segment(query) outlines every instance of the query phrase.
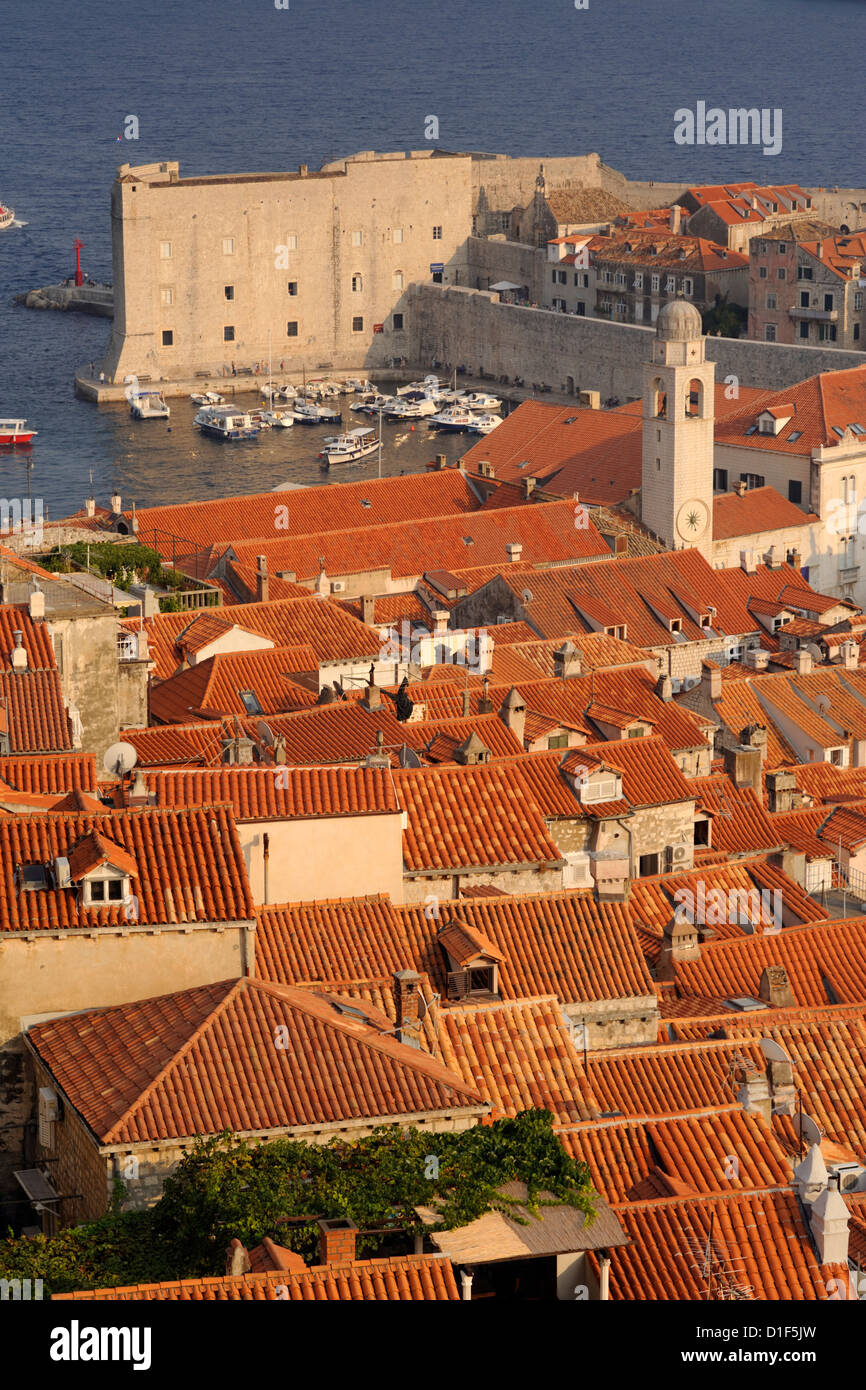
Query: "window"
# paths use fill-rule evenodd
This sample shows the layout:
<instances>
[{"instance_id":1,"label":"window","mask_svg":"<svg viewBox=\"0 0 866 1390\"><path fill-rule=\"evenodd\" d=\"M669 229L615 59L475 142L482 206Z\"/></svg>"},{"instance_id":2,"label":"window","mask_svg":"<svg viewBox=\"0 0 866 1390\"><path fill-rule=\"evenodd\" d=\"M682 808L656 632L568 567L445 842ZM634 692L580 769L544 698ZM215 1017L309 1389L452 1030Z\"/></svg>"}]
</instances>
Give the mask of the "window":
<instances>
[{"instance_id":1,"label":"window","mask_svg":"<svg viewBox=\"0 0 866 1390\"><path fill-rule=\"evenodd\" d=\"M670 274L666 279L666 293L674 293L676 290L676 277Z\"/></svg>"},{"instance_id":2,"label":"window","mask_svg":"<svg viewBox=\"0 0 866 1390\"><path fill-rule=\"evenodd\" d=\"M396 228L392 230L392 242L395 244L402 244L403 240L403 228Z\"/></svg>"},{"instance_id":3,"label":"window","mask_svg":"<svg viewBox=\"0 0 866 1390\"><path fill-rule=\"evenodd\" d=\"M23 891L46 891L50 886L45 865L41 863L25 864L19 871L19 888Z\"/></svg>"},{"instance_id":4,"label":"window","mask_svg":"<svg viewBox=\"0 0 866 1390\"><path fill-rule=\"evenodd\" d=\"M775 324L769 323L765 325L765 341L770 342L775 342L777 335L777 328Z\"/></svg>"},{"instance_id":5,"label":"window","mask_svg":"<svg viewBox=\"0 0 866 1390\"><path fill-rule=\"evenodd\" d=\"M287 282L287 291L289 296L294 297L298 295L298 282L294 281Z\"/></svg>"},{"instance_id":6,"label":"window","mask_svg":"<svg viewBox=\"0 0 866 1390\"><path fill-rule=\"evenodd\" d=\"M617 271L615 279L617 285L625 287L627 284L627 278L626 273Z\"/></svg>"},{"instance_id":7,"label":"window","mask_svg":"<svg viewBox=\"0 0 866 1390\"><path fill-rule=\"evenodd\" d=\"M660 871L660 857L658 853L639 856L639 877L657 876Z\"/></svg>"},{"instance_id":8,"label":"window","mask_svg":"<svg viewBox=\"0 0 866 1390\"><path fill-rule=\"evenodd\" d=\"M634 307L634 318L636 322L643 320L643 314L644 306L642 301L636 301Z\"/></svg>"},{"instance_id":9,"label":"window","mask_svg":"<svg viewBox=\"0 0 866 1390\"><path fill-rule=\"evenodd\" d=\"M87 898L89 902L94 903L118 901L122 901L124 897L124 880L119 878L114 879L92 879L87 881Z\"/></svg>"},{"instance_id":10,"label":"window","mask_svg":"<svg viewBox=\"0 0 866 1390\"><path fill-rule=\"evenodd\" d=\"M393 316L393 329L395 332L402 331L404 327L404 317L402 313L395 313Z\"/></svg>"},{"instance_id":11,"label":"window","mask_svg":"<svg viewBox=\"0 0 866 1390\"><path fill-rule=\"evenodd\" d=\"M162 346L173 346L173 330L162 330Z\"/></svg>"},{"instance_id":12,"label":"window","mask_svg":"<svg viewBox=\"0 0 866 1390\"><path fill-rule=\"evenodd\" d=\"M858 291L854 295L853 307L855 311L860 311L863 309L864 301L864 297L863 293Z\"/></svg>"},{"instance_id":13,"label":"window","mask_svg":"<svg viewBox=\"0 0 866 1390\"><path fill-rule=\"evenodd\" d=\"M860 338L860 323L853 325L853 340L857 342Z\"/></svg>"},{"instance_id":14,"label":"window","mask_svg":"<svg viewBox=\"0 0 866 1390\"><path fill-rule=\"evenodd\" d=\"M552 300L552 308L556 311L565 312L567 307L565 299L554 297Z\"/></svg>"},{"instance_id":15,"label":"window","mask_svg":"<svg viewBox=\"0 0 866 1390\"><path fill-rule=\"evenodd\" d=\"M224 326L224 342L233 342L235 339L235 331L234 326Z\"/></svg>"},{"instance_id":16,"label":"window","mask_svg":"<svg viewBox=\"0 0 866 1390\"><path fill-rule=\"evenodd\" d=\"M235 245L234 238L227 237L222 240L223 255L234 255Z\"/></svg>"},{"instance_id":17,"label":"window","mask_svg":"<svg viewBox=\"0 0 866 1390\"><path fill-rule=\"evenodd\" d=\"M161 304L164 306L171 306L173 303L173 290L169 287L161 287L160 294Z\"/></svg>"},{"instance_id":18,"label":"window","mask_svg":"<svg viewBox=\"0 0 866 1390\"><path fill-rule=\"evenodd\" d=\"M778 254L787 254L787 244L784 242L780 242L778 245Z\"/></svg>"},{"instance_id":19,"label":"window","mask_svg":"<svg viewBox=\"0 0 866 1390\"><path fill-rule=\"evenodd\" d=\"M297 234L288 234L286 240L286 246L289 251L297 250L299 246L299 239Z\"/></svg>"},{"instance_id":20,"label":"window","mask_svg":"<svg viewBox=\"0 0 866 1390\"><path fill-rule=\"evenodd\" d=\"M353 247L361 247L363 243L363 232L360 230L353 230L351 236L351 243Z\"/></svg>"},{"instance_id":21,"label":"window","mask_svg":"<svg viewBox=\"0 0 866 1390\"><path fill-rule=\"evenodd\" d=\"M362 316L355 316L352 320L352 332L363 332L364 328L364 320Z\"/></svg>"},{"instance_id":22,"label":"window","mask_svg":"<svg viewBox=\"0 0 866 1390\"><path fill-rule=\"evenodd\" d=\"M224 288L224 293L226 301L230 301L234 299L234 285L226 285Z\"/></svg>"},{"instance_id":23,"label":"window","mask_svg":"<svg viewBox=\"0 0 866 1390\"><path fill-rule=\"evenodd\" d=\"M761 254L766 254L768 249L767 241L761 240L759 243L759 250Z\"/></svg>"},{"instance_id":24,"label":"window","mask_svg":"<svg viewBox=\"0 0 866 1390\"><path fill-rule=\"evenodd\" d=\"M404 276L402 270L393 271L392 280L392 289L401 290L404 288Z\"/></svg>"},{"instance_id":25,"label":"window","mask_svg":"<svg viewBox=\"0 0 866 1390\"><path fill-rule=\"evenodd\" d=\"M824 312L832 312L834 309L834 297L832 293L825 293L824 298Z\"/></svg>"},{"instance_id":26,"label":"window","mask_svg":"<svg viewBox=\"0 0 866 1390\"><path fill-rule=\"evenodd\" d=\"M801 280L811 281L813 278L813 271L811 267L807 266L798 266L798 279Z\"/></svg>"},{"instance_id":27,"label":"window","mask_svg":"<svg viewBox=\"0 0 866 1390\"><path fill-rule=\"evenodd\" d=\"M800 291L800 307L805 308L810 308L810 292L806 290L804 291Z\"/></svg>"},{"instance_id":28,"label":"window","mask_svg":"<svg viewBox=\"0 0 866 1390\"><path fill-rule=\"evenodd\" d=\"M630 739L641 738L645 736L645 729L641 726L636 727L628 730L627 737Z\"/></svg>"},{"instance_id":29,"label":"window","mask_svg":"<svg viewBox=\"0 0 866 1390\"><path fill-rule=\"evenodd\" d=\"M643 273L637 272L634 277L634 288L637 290L643 290Z\"/></svg>"},{"instance_id":30,"label":"window","mask_svg":"<svg viewBox=\"0 0 866 1390\"><path fill-rule=\"evenodd\" d=\"M728 469L716 468L713 471L713 484L714 490L724 491L728 491Z\"/></svg>"},{"instance_id":31,"label":"window","mask_svg":"<svg viewBox=\"0 0 866 1390\"><path fill-rule=\"evenodd\" d=\"M808 321L804 321L799 324L799 338L808 340L810 335L810 327Z\"/></svg>"},{"instance_id":32,"label":"window","mask_svg":"<svg viewBox=\"0 0 866 1390\"><path fill-rule=\"evenodd\" d=\"M248 715L255 716L264 714L263 709L254 692L247 690L242 690L237 692L243 704Z\"/></svg>"},{"instance_id":33,"label":"window","mask_svg":"<svg viewBox=\"0 0 866 1390\"><path fill-rule=\"evenodd\" d=\"M567 284L567 273L564 271L558 271L558 282L561 284Z\"/></svg>"},{"instance_id":34,"label":"window","mask_svg":"<svg viewBox=\"0 0 866 1390\"><path fill-rule=\"evenodd\" d=\"M689 278L685 278L683 282L683 291L686 296L692 296L693 292L693 281Z\"/></svg>"},{"instance_id":35,"label":"window","mask_svg":"<svg viewBox=\"0 0 866 1390\"><path fill-rule=\"evenodd\" d=\"M777 278L781 281L785 281L787 277L787 272L785 267L780 267L777 271Z\"/></svg>"},{"instance_id":36,"label":"window","mask_svg":"<svg viewBox=\"0 0 866 1390\"><path fill-rule=\"evenodd\" d=\"M170 259L172 256L172 242L165 241L160 243L160 259Z\"/></svg>"},{"instance_id":37,"label":"window","mask_svg":"<svg viewBox=\"0 0 866 1390\"><path fill-rule=\"evenodd\" d=\"M619 779L615 777L601 777L596 780L584 783L581 789L581 800L585 803L591 803L618 800L619 794Z\"/></svg>"},{"instance_id":38,"label":"window","mask_svg":"<svg viewBox=\"0 0 866 1390\"><path fill-rule=\"evenodd\" d=\"M759 269L759 279L767 279L768 275L767 267L761 266Z\"/></svg>"},{"instance_id":39,"label":"window","mask_svg":"<svg viewBox=\"0 0 866 1390\"><path fill-rule=\"evenodd\" d=\"M657 274L653 274L651 277L651 288L652 292L658 292L660 285L660 276Z\"/></svg>"},{"instance_id":40,"label":"window","mask_svg":"<svg viewBox=\"0 0 866 1390\"><path fill-rule=\"evenodd\" d=\"M357 293L363 291L363 277L359 272L352 275L351 284L352 292Z\"/></svg>"},{"instance_id":41,"label":"window","mask_svg":"<svg viewBox=\"0 0 866 1390\"><path fill-rule=\"evenodd\" d=\"M551 275L552 283L555 284L557 283L557 271L553 268Z\"/></svg>"},{"instance_id":42,"label":"window","mask_svg":"<svg viewBox=\"0 0 866 1390\"><path fill-rule=\"evenodd\" d=\"M766 297L766 308L774 310L777 308L777 295L774 293L768 293Z\"/></svg>"},{"instance_id":43,"label":"window","mask_svg":"<svg viewBox=\"0 0 866 1390\"><path fill-rule=\"evenodd\" d=\"M568 733L561 733L563 734L551 735L548 738L547 745L548 749L568 748Z\"/></svg>"},{"instance_id":44,"label":"window","mask_svg":"<svg viewBox=\"0 0 866 1390\"><path fill-rule=\"evenodd\" d=\"M443 230L441 225L435 225L432 229L432 236L434 240L442 240L442 232Z\"/></svg>"},{"instance_id":45,"label":"window","mask_svg":"<svg viewBox=\"0 0 866 1390\"><path fill-rule=\"evenodd\" d=\"M802 483L798 480L789 480L788 487L788 500L796 504L802 503Z\"/></svg>"},{"instance_id":46,"label":"window","mask_svg":"<svg viewBox=\"0 0 866 1390\"><path fill-rule=\"evenodd\" d=\"M287 324L287 336L292 337L298 336L298 321L289 321Z\"/></svg>"},{"instance_id":47,"label":"window","mask_svg":"<svg viewBox=\"0 0 866 1390\"><path fill-rule=\"evenodd\" d=\"M764 476L751 473L741 473L740 480L746 483L747 489L760 488L765 487L765 480Z\"/></svg>"},{"instance_id":48,"label":"window","mask_svg":"<svg viewBox=\"0 0 866 1390\"><path fill-rule=\"evenodd\" d=\"M586 310L585 302L581 301L578 301L576 307L576 314L579 316L585 316Z\"/></svg>"},{"instance_id":49,"label":"window","mask_svg":"<svg viewBox=\"0 0 866 1390\"><path fill-rule=\"evenodd\" d=\"M837 330L836 325L820 323L818 332L819 341L826 342L835 342L837 338Z\"/></svg>"}]
</instances>

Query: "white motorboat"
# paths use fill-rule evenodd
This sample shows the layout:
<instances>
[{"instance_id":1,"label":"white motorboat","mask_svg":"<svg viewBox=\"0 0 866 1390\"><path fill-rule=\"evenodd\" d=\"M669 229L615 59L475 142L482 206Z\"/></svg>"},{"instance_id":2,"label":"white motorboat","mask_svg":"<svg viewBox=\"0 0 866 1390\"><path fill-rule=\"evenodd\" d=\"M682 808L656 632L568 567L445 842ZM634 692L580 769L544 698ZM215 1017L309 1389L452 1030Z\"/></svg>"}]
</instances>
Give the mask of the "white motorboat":
<instances>
[{"instance_id":1,"label":"white motorboat","mask_svg":"<svg viewBox=\"0 0 866 1390\"><path fill-rule=\"evenodd\" d=\"M298 423L309 424L338 423L342 420L341 410L307 399L298 399L294 404L294 420Z\"/></svg>"},{"instance_id":2,"label":"white motorboat","mask_svg":"<svg viewBox=\"0 0 866 1390\"><path fill-rule=\"evenodd\" d=\"M470 432L486 435L503 422L501 417L492 414L482 413L474 416L473 422L469 427Z\"/></svg>"},{"instance_id":3,"label":"white motorboat","mask_svg":"<svg viewBox=\"0 0 866 1390\"><path fill-rule=\"evenodd\" d=\"M435 390L431 394L438 405L465 405L465 394L462 389L457 389L447 388L445 389Z\"/></svg>"},{"instance_id":4,"label":"white motorboat","mask_svg":"<svg viewBox=\"0 0 866 1390\"><path fill-rule=\"evenodd\" d=\"M405 398L394 403L392 407L385 412L388 418L396 420L422 418L433 415L437 409L437 405L431 396L424 396L417 400Z\"/></svg>"},{"instance_id":5,"label":"white motorboat","mask_svg":"<svg viewBox=\"0 0 866 1390\"><path fill-rule=\"evenodd\" d=\"M497 411L501 409L502 403L500 399L489 393L482 391L474 391L467 394L463 397L462 404L473 410L481 410L487 412Z\"/></svg>"},{"instance_id":6,"label":"white motorboat","mask_svg":"<svg viewBox=\"0 0 866 1390\"><path fill-rule=\"evenodd\" d=\"M170 409L160 391L140 391L129 396L130 412L133 418L139 420L157 418L170 418Z\"/></svg>"},{"instance_id":7,"label":"white motorboat","mask_svg":"<svg viewBox=\"0 0 866 1390\"><path fill-rule=\"evenodd\" d=\"M380 410L386 414L396 403L396 397L391 396L377 395L361 402L353 404L350 408L355 411L373 416L378 414Z\"/></svg>"},{"instance_id":8,"label":"white motorboat","mask_svg":"<svg viewBox=\"0 0 866 1390\"><path fill-rule=\"evenodd\" d=\"M275 410L262 411L261 413L263 423L273 428L289 428L294 426L294 418L292 413L288 411Z\"/></svg>"},{"instance_id":9,"label":"white motorboat","mask_svg":"<svg viewBox=\"0 0 866 1390\"><path fill-rule=\"evenodd\" d=\"M14 209L7 207L0 203L0 231L11 226L14 220Z\"/></svg>"},{"instance_id":10,"label":"white motorboat","mask_svg":"<svg viewBox=\"0 0 866 1390\"><path fill-rule=\"evenodd\" d=\"M276 388L275 394L277 398L288 401L294 401L298 394L297 389L290 383L286 383Z\"/></svg>"},{"instance_id":11,"label":"white motorboat","mask_svg":"<svg viewBox=\"0 0 866 1390\"><path fill-rule=\"evenodd\" d=\"M249 413L236 411L226 407L216 407L199 413L205 417L200 424L202 434L222 440L240 440L256 438L260 428L254 424Z\"/></svg>"},{"instance_id":12,"label":"white motorboat","mask_svg":"<svg viewBox=\"0 0 866 1390\"><path fill-rule=\"evenodd\" d=\"M347 378L344 383L344 389L347 393L362 394L374 394L376 389L370 382L366 380L362 381L355 378Z\"/></svg>"},{"instance_id":13,"label":"white motorboat","mask_svg":"<svg viewBox=\"0 0 866 1390\"><path fill-rule=\"evenodd\" d=\"M349 431L345 434L326 442L326 447L320 456L327 460L328 465L340 463L356 462L376 452L379 446L378 434L374 428L363 427Z\"/></svg>"},{"instance_id":14,"label":"white motorboat","mask_svg":"<svg viewBox=\"0 0 866 1390\"><path fill-rule=\"evenodd\" d=\"M26 428L26 419L2 419L0 423L0 445L29 444L38 432Z\"/></svg>"},{"instance_id":15,"label":"white motorboat","mask_svg":"<svg viewBox=\"0 0 866 1390\"><path fill-rule=\"evenodd\" d=\"M439 382L438 377L429 375L422 381L416 381L397 388L396 395L403 396L417 393L424 395L439 389Z\"/></svg>"},{"instance_id":16,"label":"white motorboat","mask_svg":"<svg viewBox=\"0 0 866 1390\"><path fill-rule=\"evenodd\" d=\"M476 418L471 411L462 406L456 405L449 405L439 410L428 419L428 427L448 432L463 432L468 430L473 424Z\"/></svg>"},{"instance_id":17,"label":"white motorboat","mask_svg":"<svg viewBox=\"0 0 866 1390\"><path fill-rule=\"evenodd\" d=\"M192 403L199 406L220 405L224 403L224 397L217 392L213 391L203 391L205 392L191 394L189 398Z\"/></svg>"},{"instance_id":18,"label":"white motorboat","mask_svg":"<svg viewBox=\"0 0 866 1390\"><path fill-rule=\"evenodd\" d=\"M269 418L270 412L259 409L255 409L248 412L252 424L259 429L267 429L271 428L271 423Z\"/></svg>"}]
</instances>

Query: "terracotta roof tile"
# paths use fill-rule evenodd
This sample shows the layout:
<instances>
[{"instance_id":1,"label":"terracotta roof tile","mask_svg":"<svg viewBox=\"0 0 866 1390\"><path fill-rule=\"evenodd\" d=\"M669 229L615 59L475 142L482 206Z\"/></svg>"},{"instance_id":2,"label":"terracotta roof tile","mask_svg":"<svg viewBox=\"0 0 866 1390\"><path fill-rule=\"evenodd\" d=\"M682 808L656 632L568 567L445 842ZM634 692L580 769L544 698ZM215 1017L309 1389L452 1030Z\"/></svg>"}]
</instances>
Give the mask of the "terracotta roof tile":
<instances>
[{"instance_id":1,"label":"terracotta roof tile","mask_svg":"<svg viewBox=\"0 0 866 1390\"><path fill-rule=\"evenodd\" d=\"M773 487L763 487L748 490L741 496L734 492L716 496L713 502L713 537L715 541L756 534L762 532L819 524L819 518L811 513L804 513L802 509L786 499Z\"/></svg>"},{"instance_id":2,"label":"terracotta roof tile","mask_svg":"<svg viewBox=\"0 0 866 1390\"><path fill-rule=\"evenodd\" d=\"M818 374L782 391L767 391L760 397L745 404L736 412L716 424L716 442L752 450L809 457L815 448L839 445L841 437L836 430L844 432L851 423L858 423L866 427L866 366ZM763 409L787 403L792 407L791 418L778 434L749 433Z\"/></svg>"},{"instance_id":3,"label":"terracotta roof tile","mask_svg":"<svg viewBox=\"0 0 866 1390\"><path fill-rule=\"evenodd\" d=\"M866 997L866 918L851 917L841 921L830 921L783 930L777 934L767 934L703 944L699 960L677 963L675 970L678 993L683 996L698 995L725 998L740 996L758 997L762 973L769 966L785 967L795 1001L800 1005L819 1006L823 1004L862 1002Z\"/></svg>"},{"instance_id":4,"label":"terracotta roof tile","mask_svg":"<svg viewBox=\"0 0 866 1390\"><path fill-rule=\"evenodd\" d=\"M156 804L163 807L230 805L237 821L314 818L379 814L398 814L400 809L391 771L378 768L320 767L266 767L254 765L207 770L152 772L146 774L147 784L156 797Z\"/></svg>"},{"instance_id":5,"label":"terracotta roof tile","mask_svg":"<svg viewBox=\"0 0 866 1390\"><path fill-rule=\"evenodd\" d=\"M30 669L23 671L0 670L0 717L4 731L8 734L9 749L11 753L61 751L72 750L71 722L68 716L58 673L52 665L51 669Z\"/></svg>"},{"instance_id":6,"label":"terracotta roof tile","mask_svg":"<svg viewBox=\"0 0 866 1390\"><path fill-rule=\"evenodd\" d=\"M94 755L87 753L54 754L17 756L0 756L0 779L7 784L23 792L42 794L62 793L79 787L87 791L95 790L97 780Z\"/></svg>"},{"instance_id":7,"label":"terracotta roof tile","mask_svg":"<svg viewBox=\"0 0 866 1390\"><path fill-rule=\"evenodd\" d=\"M302 645L249 652L215 655L183 672L152 686L150 693L150 714L155 721L184 723L193 713L250 715L251 711L241 697L241 691L253 694L264 716L293 707L299 685L293 678L305 672L318 676L319 660L311 645Z\"/></svg>"},{"instance_id":8,"label":"terracotta roof tile","mask_svg":"<svg viewBox=\"0 0 866 1390\"><path fill-rule=\"evenodd\" d=\"M33 1026L26 1037L101 1144L131 1144L222 1132L253 1133L326 1125L363 1117L388 1118L432 1111L479 1111L478 1094L431 1057L343 1013L314 993L246 978L183 991L109 1009L91 1011ZM286 1047L275 1047L276 1030L283 1028Z\"/></svg>"}]
</instances>

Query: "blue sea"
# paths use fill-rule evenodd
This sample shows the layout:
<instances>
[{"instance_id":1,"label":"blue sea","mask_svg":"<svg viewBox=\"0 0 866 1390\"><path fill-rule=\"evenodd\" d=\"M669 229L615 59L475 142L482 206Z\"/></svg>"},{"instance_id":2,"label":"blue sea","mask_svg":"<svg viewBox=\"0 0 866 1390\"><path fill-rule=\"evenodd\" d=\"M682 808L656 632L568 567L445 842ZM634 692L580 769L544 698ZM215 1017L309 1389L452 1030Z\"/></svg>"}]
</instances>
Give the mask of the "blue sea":
<instances>
[{"instance_id":1,"label":"blue sea","mask_svg":"<svg viewBox=\"0 0 866 1390\"><path fill-rule=\"evenodd\" d=\"M297 167L361 150L423 147L426 117L438 116L440 147L533 156L573 155L593 151L634 179L722 181L738 178L844 186L866 184L866 121L857 72L866 29L865 0L593 0L580 11L571 0L438 0L291 0L285 10L268 0L185 0L173 7L161 0L3 5L4 94L0 114L0 197L25 225L0 233L0 415L23 415L40 431L30 453L30 487L55 517L75 510L92 487L101 501L114 491L140 506L321 480L314 432L297 428L230 450L201 440L191 426L192 410L178 403L170 424L131 422L125 407L97 408L73 397L75 366L101 356L109 321L12 307L15 293L59 280L74 270L73 237L84 241L83 267L95 279L111 279L109 191L118 163L178 158L182 175ZM674 111L698 103L783 109L783 152L769 159L758 148L690 147L674 143ZM459 440L431 448L423 430L389 435L384 471L418 470L433 452L460 452ZM20 451L0 457L0 494L26 496L28 466ZM139 140L120 140L127 115L138 116Z\"/></svg>"}]
</instances>

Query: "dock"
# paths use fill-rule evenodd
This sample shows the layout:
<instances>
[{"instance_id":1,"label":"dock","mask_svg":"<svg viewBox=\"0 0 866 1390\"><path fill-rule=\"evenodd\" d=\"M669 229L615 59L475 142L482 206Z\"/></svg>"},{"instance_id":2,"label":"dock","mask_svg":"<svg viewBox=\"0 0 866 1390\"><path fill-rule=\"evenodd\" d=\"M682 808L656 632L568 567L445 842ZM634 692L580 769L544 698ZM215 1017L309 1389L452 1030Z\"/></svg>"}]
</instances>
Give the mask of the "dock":
<instances>
[{"instance_id":1,"label":"dock","mask_svg":"<svg viewBox=\"0 0 866 1390\"><path fill-rule=\"evenodd\" d=\"M76 285L73 281L32 290L15 296L14 302L31 309L52 310L64 312L78 312L112 318L114 310L113 287L108 285Z\"/></svg>"}]
</instances>

